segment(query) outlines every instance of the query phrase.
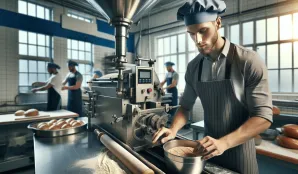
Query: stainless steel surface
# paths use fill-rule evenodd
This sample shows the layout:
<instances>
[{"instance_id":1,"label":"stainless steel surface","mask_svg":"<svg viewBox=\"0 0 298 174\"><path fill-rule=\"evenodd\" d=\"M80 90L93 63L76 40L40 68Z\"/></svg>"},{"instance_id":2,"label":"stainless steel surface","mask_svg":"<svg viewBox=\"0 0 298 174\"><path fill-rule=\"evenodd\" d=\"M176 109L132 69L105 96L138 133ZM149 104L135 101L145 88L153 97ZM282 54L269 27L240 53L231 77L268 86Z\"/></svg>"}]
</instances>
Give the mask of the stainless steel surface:
<instances>
[{"instance_id":1,"label":"stainless steel surface","mask_svg":"<svg viewBox=\"0 0 298 174\"><path fill-rule=\"evenodd\" d=\"M36 128L37 124L40 124L38 123L32 123L28 125L28 129L31 129L35 134L35 136L44 137L56 137L63 136L67 135L74 134L81 132L86 131L87 127L87 123L85 122L84 122L85 124L78 127L71 128L59 130L40 130Z\"/></svg>"},{"instance_id":2,"label":"stainless steel surface","mask_svg":"<svg viewBox=\"0 0 298 174\"><path fill-rule=\"evenodd\" d=\"M76 134L60 137L50 138L34 137L34 147L35 173L38 174L63 174L92 174L96 173L97 156L106 148L101 144L96 135L92 132L83 132ZM166 168L163 153L162 147L159 146L154 148L148 154L146 151L142 151L138 154L163 171L163 172L171 174ZM212 164L207 163L206 168L209 172L204 169L203 174L230 174L235 173L230 171ZM153 156L159 156L160 160Z\"/></svg>"},{"instance_id":3,"label":"stainless steel surface","mask_svg":"<svg viewBox=\"0 0 298 174\"><path fill-rule=\"evenodd\" d=\"M173 140L164 144L163 148L164 150L165 158L165 162L167 166L167 168L172 170L172 172L176 172L183 174L197 174L202 172L204 168L204 162L201 158L201 156L195 157L181 157L170 153L167 151L172 148L180 146L185 147L196 147L197 145L198 144L194 141L186 140Z\"/></svg>"}]
</instances>

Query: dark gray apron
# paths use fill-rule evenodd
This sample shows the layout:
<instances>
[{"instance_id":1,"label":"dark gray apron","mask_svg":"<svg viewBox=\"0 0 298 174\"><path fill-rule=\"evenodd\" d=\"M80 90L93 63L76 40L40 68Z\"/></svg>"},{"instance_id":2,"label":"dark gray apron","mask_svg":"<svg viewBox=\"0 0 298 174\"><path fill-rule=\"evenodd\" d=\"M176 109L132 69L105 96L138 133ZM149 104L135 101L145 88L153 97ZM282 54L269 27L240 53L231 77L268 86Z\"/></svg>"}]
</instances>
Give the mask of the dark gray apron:
<instances>
[{"instance_id":1,"label":"dark gray apron","mask_svg":"<svg viewBox=\"0 0 298 174\"><path fill-rule=\"evenodd\" d=\"M234 87L232 82L230 78L231 72L231 65L236 61L234 57L235 45L231 43L229 52L227 57L226 64L226 69L225 80L214 81L204 82L201 81L202 69L204 59L201 60L199 67L198 82L196 88L197 93L201 100L204 110L205 135L218 139L234 131L247 121L249 118L249 113L243 104L237 98L234 91ZM210 163L211 162L236 172L243 174L258 174L258 167L256 159L256 151L254 142L253 138L245 143L234 148L230 149L226 151L221 155L210 159Z\"/></svg>"}]
</instances>

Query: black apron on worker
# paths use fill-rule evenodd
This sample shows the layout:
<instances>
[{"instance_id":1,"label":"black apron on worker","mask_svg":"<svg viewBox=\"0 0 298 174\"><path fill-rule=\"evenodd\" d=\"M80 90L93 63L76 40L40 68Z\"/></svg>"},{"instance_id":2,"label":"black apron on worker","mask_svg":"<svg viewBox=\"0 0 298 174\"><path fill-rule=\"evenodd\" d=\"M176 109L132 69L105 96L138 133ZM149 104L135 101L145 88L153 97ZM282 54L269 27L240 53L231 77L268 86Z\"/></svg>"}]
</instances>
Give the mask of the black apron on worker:
<instances>
[{"instance_id":1,"label":"black apron on worker","mask_svg":"<svg viewBox=\"0 0 298 174\"><path fill-rule=\"evenodd\" d=\"M80 87L79 89L73 90L68 90L68 97L67 110L77 113L81 118L82 116L82 93ZM76 85L77 79L76 81L77 72L78 74L77 70L74 75L75 76L69 76L67 80L68 80L68 86L72 86Z\"/></svg>"},{"instance_id":2,"label":"black apron on worker","mask_svg":"<svg viewBox=\"0 0 298 174\"><path fill-rule=\"evenodd\" d=\"M204 110L204 119L205 135L218 139L234 131L246 122L249 118L249 113L244 104L239 101L236 96L234 90L233 84L230 77L231 73L231 68L232 64L236 61L236 57L234 58L235 45L231 43L229 52L227 57L226 64L226 69L225 80L202 82L201 80L203 61L204 59L201 60L199 67L198 82L196 88L197 93L201 100ZM210 162L221 166L242 174L258 174L258 167L256 157L256 151L254 142L253 138L245 143L236 147L230 149L226 151L221 155L210 159Z\"/></svg>"},{"instance_id":3,"label":"black apron on worker","mask_svg":"<svg viewBox=\"0 0 298 174\"><path fill-rule=\"evenodd\" d=\"M170 106L177 106L178 104L178 91L177 87L173 87L175 88L171 88L167 89L167 92L172 94L172 100L170 104ZM169 77L168 75L166 79L167 85L168 86L172 84L173 76L174 72L172 72L172 76ZM175 114L177 109L176 108L171 110L170 110L169 114L170 114L172 118Z\"/></svg>"},{"instance_id":4,"label":"black apron on worker","mask_svg":"<svg viewBox=\"0 0 298 174\"><path fill-rule=\"evenodd\" d=\"M47 106L47 111L49 111L60 110L61 108L61 97L59 93L52 87L48 89L48 93L47 95L48 99Z\"/></svg>"}]
</instances>

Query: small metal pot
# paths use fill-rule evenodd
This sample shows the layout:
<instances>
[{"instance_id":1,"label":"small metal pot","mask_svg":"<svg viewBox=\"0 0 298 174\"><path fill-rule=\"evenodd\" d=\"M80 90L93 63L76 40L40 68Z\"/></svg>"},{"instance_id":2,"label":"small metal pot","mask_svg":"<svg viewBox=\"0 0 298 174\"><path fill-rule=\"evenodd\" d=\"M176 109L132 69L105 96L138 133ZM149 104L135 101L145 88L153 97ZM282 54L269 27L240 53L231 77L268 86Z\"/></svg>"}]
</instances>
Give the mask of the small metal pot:
<instances>
[{"instance_id":1,"label":"small metal pot","mask_svg":"<svg viewBox=\"0 0 298 174\"><path fill-rule=\"evenodd\" d=\"M197 146L197 142L188 140L173 140L168 142L163 145L165 160L167 168L171 173L190 174L198 174L202 172L204 168L205 164L205 163L201 158L201 156L195 157L181 157L170 153L167 151L172 148L180 146L187 147L191 147L196 148Z\"/></svg>"}]
</instances>

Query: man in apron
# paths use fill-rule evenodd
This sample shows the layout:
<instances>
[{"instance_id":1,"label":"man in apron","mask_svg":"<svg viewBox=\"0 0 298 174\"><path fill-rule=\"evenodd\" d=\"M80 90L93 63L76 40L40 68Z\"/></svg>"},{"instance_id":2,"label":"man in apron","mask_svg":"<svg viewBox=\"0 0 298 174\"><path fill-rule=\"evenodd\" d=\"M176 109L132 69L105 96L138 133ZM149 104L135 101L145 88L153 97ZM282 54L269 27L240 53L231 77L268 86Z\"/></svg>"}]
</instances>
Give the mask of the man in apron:
<instances>
[{"instance_id":1,"label":"man in apron","mask_svg":"<svg viewBox=\"0 0 298 174\"><path fill-rule=\"evenodd\" d=\"M178 104L178 91L177 86L179 78L179 77L178 73L174 71L173 66L176 65L172 62L166 62L165 65L168 72L164 81L161 82L160 87L163 87L166 82L166 84L167 86L161 89L166 90L167 90L167 93L171 93L172 95L172 101L170 104L170 106L177 106ZM171 121L176 112L176 109L172 109L169 113L171 116L171 118L169 120Z\"/></svg>"},{"instance_id":2,"label":"man in apron","mask_svg":"<svg viewBox=\"0 0 298 174\"><path fill-rule=\"evenodd\" d=\"M61 90L61 86L62 79L60 73L56 70L61 68L60 67L60 66L54 63L48 63L47 68L50 75L51 73L51 76L47 82L46 83L40 82L36 82L31 85L34 86L40 86L42 87L34 88L33 87L32 92L43 91L47 90L47 111L52 111L61 109L61 94L60 96Z\"/></svg>"},{"instance_id":3,"label":"man in apron","mask_svg":"<svg viewBox=\"0 0 298 174\"><path fill-rule=\"evenodd\" d=\"M202 154L204 160L209 160L214 163L242 174L254 174L258 173L258 167L256 157L256 152L253 137L259 134L270 127L272 120L272 98L268 84L268 75L266 67L257 53L253 51L231 43L228 39L220 37L221 19L218 15L225 12L226 6L224 1L218 0L202 1L204 0L196 0L185 3L178 11L178 19L184 21L188 32L194 41L200 53L197 57L188 64L187 71L185 77L186 84L184 92L180 102L181 107L177 112L170 128L161 128L153 137L154 144L163 135L161 142L163 143L175 137L178 130L182 128L187 121L185 116L192 108L197 97L200 97L204 110L204 119L205 133L206 137L198 141L197 152Z\"/></svg>"},{"instance_id":4,"label":"man in apron","mask_svg":"<svg viewBox=\"0 0 298 174\"><path fill-rule=\"evenodd\" d=\"M77 63L71 60L69 60L68 63L68 67L70 72L67 75L63 83L63 85L66 85L67 82L68 84L68 86L63 86L62 89L63 90L68 90L68 95L67 110L77 113L80 117L84 116L82 114L82 97L81 86L83 79L83 75L82 77L81 73L76 70Z\"/></svg>"}]
</instances>

